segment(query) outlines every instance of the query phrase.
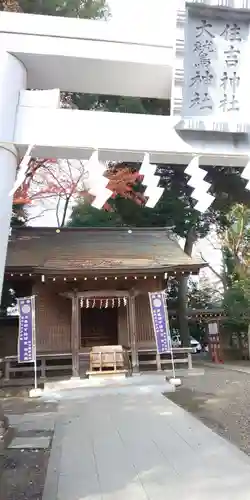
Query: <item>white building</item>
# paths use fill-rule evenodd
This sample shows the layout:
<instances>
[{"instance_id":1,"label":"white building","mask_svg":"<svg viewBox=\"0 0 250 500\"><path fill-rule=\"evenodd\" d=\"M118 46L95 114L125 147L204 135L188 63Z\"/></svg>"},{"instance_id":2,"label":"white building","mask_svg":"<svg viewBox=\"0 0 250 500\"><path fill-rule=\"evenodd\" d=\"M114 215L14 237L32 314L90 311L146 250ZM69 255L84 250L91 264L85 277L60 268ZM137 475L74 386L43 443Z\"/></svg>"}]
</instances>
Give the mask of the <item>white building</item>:
<instances>
[{"instance_id":1,"label":"white building","mask_svg":"<svg viewBox=\"0 0 250 500\"><path fill-rule=\"evenodd\" d=\"M40 157L87 159L96 148L102 160L120 160L141 161L145 153L149 153L151 162L185 164L198 155L200 164L244 166L250 154L249 131L249 109L250 103L248 89L250 0L168 0L171 5L166 26L161 22L158 30L119 28L114 23L9 13L0 13L0 163L1 173L0 196L1 205L0 290L6 252L12 200L9 194L14 182L18 157L23 155L30 144L34 145L32 155ZM149 116L59 109L59 90L51 92L27 91L27 87L45 91L54 89L91 93L171 99L171 116Z\"/></svg>"}]
</instances>

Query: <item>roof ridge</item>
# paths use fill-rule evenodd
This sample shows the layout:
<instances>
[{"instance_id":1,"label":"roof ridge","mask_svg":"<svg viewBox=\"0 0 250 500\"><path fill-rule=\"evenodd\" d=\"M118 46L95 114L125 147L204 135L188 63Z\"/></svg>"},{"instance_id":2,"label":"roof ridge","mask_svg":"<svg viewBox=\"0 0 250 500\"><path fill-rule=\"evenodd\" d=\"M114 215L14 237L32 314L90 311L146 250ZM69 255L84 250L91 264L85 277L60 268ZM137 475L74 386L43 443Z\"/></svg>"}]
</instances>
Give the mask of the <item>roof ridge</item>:
<instances>
[{"instance_id":1,"label":"roof ridge","mask_svg":"<svg viewBox=\"0 0 250 500\"><path fill-rule=\"evenodd\" d=\"M59 232L81 232L96 231L103 232L107 231L118 232L126 232L130 231L135 232L139 232L143 231L148 232L148 231L155 232L162 232L167 231L171 232L173 228L167 227L156 227L152 226L142 227L144 226L138 227L123 226L119 227L77 227L65 227L61 228L49 226L50 227L44 226L12 226L12 232L37 232L41 231L54 232L58 231Z\"/></svg>"},{"instance_id":2,"label":"roof ridge","mask_svg":"<svg viewBox=\"0 0 250 500\"><path fill-rule=\"evenodd\" d=\"M58 235L55 227L34 227L28 226L13 230L10 238L6 264L7 268L19 268L28 265L35 269L48 266L59 269L78 269L81 273L90 269L97 271L104 268L108 271L116 268L121 270L138 268L143 270L157 268L163 270L178 267L203 267L204 263L186 255L180 246L175 235L170 228L143 227L130 230L126 227L118 228L63 228Z\"/></svg>"}]
</instances>

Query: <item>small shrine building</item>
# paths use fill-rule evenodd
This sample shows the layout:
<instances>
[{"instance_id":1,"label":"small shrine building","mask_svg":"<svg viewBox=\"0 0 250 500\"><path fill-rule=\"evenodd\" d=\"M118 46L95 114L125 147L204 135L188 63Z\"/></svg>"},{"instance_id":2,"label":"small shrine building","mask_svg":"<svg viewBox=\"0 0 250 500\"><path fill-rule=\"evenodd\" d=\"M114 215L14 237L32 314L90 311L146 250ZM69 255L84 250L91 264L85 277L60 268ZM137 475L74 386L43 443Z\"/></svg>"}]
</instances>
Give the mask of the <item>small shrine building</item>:
<instances>
[{"instance_id":1,"label":"small shrine building","mask_svg":"<svg viewBox=\"0 0 250 500\"><path fill-rule=\"evenodd\" d=\"M5 273L5 278L16 292L18 297L36 295L36 341L38 354L48 354L58 356L68 354L72 360L72 376L81 376L81 358L85 356L93 346L121 345L131 352L133 370L138 370L138 354L141 349L150 348L155 349L155 342L148 297L148 292L161 291L166 287L166 280L170 275L197 274L204 263L198 259L191 258L184 253L174 236L166 228L139 228L128 230L128 228L62 228L25 227L13 229L9 241ZM7 331L3 326L1 337L9 340L2 343L2 356L15 355L18 331L18 320Z\"/></svg>"}]
</instances>

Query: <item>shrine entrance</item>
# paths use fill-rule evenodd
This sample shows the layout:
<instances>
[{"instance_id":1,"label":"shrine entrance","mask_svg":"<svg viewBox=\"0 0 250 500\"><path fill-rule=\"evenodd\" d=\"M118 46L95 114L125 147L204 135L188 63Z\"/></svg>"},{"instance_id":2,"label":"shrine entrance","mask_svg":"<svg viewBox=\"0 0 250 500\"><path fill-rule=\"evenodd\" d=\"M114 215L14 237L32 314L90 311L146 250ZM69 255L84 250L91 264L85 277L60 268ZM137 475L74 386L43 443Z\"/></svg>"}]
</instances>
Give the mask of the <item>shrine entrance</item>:
<instances>
[{"instance_id":1,"label":"shrine entrance","mask_svg":"<svg viewBox=\"0 0 250 500\"><path fill-rule=\"evenodd\" d=\"M81 308L81 328L80 345L81 349L84 348L90 348L94 346L103 345L118 345L118 312L117 308L110 308L102 309L96 307L92 308Z\"/></svg>"},{"instance_id":2,"label":"shrine entrance","mask_svg":"<svg viewBox=\"0 0 250 500\"><path fill-rule=\"evenodd\" d=\"M119 292L115 291L112 295L107 292L98 292L85 292L84 296L81 296L79 300L79 346L80 350L79 359L79 371L81 376L85 373L93 375L93 373L106 371L111 369L116 372L118 368L124 368L124 361L125 357L128 365L128 354L124 354L124 343L128 348L128 324L122 326L123 335L121 329L121 317L127 318L127 312L128 298L125 296L120 296ZM119 354L116 353L119 349Z\"/></svg>"},{"instance_id":3,"label":"shrine entrance","mask_svg":"<svg viewBox=\"0 0 250 500\"><path fill-rule=\"evenodd\" d=\"M127 315L126 309L127 303L127 297L107 297L80 297L80 349L87 349L95 346L116 345L120 344L119 325L119 319L123 314Z\"/></svg>"}]
</instances>

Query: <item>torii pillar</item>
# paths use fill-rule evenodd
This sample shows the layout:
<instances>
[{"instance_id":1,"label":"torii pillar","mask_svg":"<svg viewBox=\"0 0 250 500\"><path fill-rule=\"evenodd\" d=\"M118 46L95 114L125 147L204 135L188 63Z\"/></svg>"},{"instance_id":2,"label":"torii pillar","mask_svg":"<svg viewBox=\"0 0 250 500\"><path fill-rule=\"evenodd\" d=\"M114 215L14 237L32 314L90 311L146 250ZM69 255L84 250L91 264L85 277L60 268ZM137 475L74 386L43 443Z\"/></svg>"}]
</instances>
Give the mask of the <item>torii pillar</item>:
<instances>
[{"instance_id":1,"label":"torii pillar","mask_svg":"<svg viewBox=\"0 0 250 500\"><path fill-rule=\"evenodd\" d=\"M17 109L19 100L19 91L26 88L26 69L21 61L12 55L2 50L0 53L0 301L1 299L3 282L6 257L9 233L12 211L12 197L8 195L13 187L16 174L18 159L18 152L13 144Z\"/></svg>"}]
</instances>

